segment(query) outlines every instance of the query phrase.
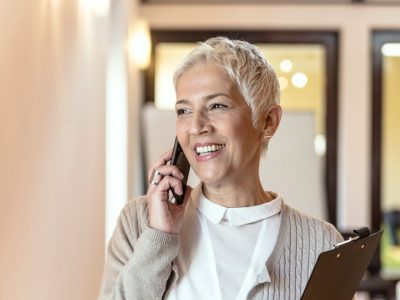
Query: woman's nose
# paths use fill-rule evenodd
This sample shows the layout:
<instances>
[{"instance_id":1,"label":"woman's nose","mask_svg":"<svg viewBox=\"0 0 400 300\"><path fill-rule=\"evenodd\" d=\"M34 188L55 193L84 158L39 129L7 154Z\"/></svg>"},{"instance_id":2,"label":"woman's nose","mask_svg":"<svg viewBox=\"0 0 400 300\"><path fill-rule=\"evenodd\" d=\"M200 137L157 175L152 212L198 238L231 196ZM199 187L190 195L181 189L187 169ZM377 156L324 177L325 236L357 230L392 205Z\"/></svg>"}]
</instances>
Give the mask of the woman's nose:
<instances>
[{"instance_id":1,"label":"woman's nose","mask_svg":"<svg viewBox=\"0 0 400 300\"><path fill-rule=\"evenodd\" d=\"M198 135L199 134L209 133L211 129L211 126L209 118L207 114L203 112L194 112L192 116L189 129L189 133L192 134Z\"/></svg>"}]
</instances>

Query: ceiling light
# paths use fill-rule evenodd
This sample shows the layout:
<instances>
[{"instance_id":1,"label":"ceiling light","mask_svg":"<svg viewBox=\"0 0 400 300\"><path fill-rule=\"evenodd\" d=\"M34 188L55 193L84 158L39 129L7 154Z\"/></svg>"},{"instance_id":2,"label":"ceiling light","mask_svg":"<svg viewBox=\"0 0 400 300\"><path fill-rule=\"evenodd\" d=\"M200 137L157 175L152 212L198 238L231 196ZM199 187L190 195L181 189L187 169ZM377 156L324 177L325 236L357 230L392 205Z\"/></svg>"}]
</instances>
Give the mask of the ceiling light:
<instances>
[{"instance_id":1,"label":"ceiling light","mask_svg":"<svg viewBox=\"0 0 400 300\"><path fill-rule=\"evenodd\" d=\"M291 60L287 59L286 59L282 61L281 60L280 67L281 71L287 73L291 71L293 67L293 64Z\"/></svg>"},{"instance_id":2,"label":"ceiling light","mask_svg":"<svg viewBox=\"0 0 400 300\"><path fill-rule=\"evenodd\" d=\"M304 73L298 72L293 75L291 79L292 84L297 88L304 88L306 85L308 81L308 79L306 75Z\"/></svg>"}]
</instances>

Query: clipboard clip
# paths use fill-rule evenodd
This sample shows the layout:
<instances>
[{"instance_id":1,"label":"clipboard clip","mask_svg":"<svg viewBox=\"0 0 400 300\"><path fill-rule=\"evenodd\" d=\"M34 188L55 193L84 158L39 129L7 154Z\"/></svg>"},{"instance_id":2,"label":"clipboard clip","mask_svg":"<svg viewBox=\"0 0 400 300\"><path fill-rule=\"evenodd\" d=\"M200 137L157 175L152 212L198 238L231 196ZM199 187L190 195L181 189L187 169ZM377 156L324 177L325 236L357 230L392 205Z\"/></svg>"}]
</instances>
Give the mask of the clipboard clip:
<instances>
[{"instance_id":1,"label":"clipboard clip","mask_svg":"<svg viewBox=\"0 0 400 300\"><path fill-rule=\"evenodd\" d=\"M333 246L333 249L335 249L343 245L351 242L357 240L364 238L370 235L370 231L369 228L365 227L361 227L363 228L360 228L352 231L357 235L353 237L349 237L349 239L339 243Z\"/></svg>"}]
</instances>

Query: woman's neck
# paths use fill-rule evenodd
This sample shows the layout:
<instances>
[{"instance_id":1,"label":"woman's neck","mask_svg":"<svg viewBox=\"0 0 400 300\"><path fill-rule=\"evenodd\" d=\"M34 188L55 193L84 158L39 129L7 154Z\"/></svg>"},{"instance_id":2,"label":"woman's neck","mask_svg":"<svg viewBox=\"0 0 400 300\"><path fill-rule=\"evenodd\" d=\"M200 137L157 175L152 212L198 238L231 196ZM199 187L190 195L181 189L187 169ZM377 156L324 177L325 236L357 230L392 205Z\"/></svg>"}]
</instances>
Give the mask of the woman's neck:
<instances>
[{"instance_id":1,"label":"woman's neck","mask_svg":"<svg viewBox=\"0 0 400 300\"><path fill-rule=\"evenodd\" d=\"M258 178L249 183L245 180L241 181L231 184L214 184L202 183L202 190L205 197L214 202L222 206L231 208L236 207L244 207L257 205L265 203L273 200L273 196L269 193L264 191L262 186Z\"/></svg>"}]
</instances>

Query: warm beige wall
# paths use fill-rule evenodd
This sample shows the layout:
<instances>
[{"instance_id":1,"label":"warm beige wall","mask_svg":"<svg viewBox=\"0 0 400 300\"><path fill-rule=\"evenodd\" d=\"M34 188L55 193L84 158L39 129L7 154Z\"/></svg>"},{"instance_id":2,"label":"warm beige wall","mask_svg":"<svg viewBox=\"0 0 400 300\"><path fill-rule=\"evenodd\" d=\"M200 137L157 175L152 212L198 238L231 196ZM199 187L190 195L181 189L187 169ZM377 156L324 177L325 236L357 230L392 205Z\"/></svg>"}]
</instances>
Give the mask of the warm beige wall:
<instances>
[{"instance_id":1,"label":"warm beige wall","mask_svg":"<svg viewBox=\"0 0 400 300\"><path fill-rule=\"evenodd\" d=\"M341 227L357 227L361 225L369 224L370 178L370 102L370 64L370 34L372 29L381 29L385 28L400 29L400 6L328 5L170 5L142 5L140 14L147 19L153 28L179 28L186 29L191 28L248 29L291 29L295 30L304 29L336 29L340 32L339 93L339 192L339 212L338 219Z\"/></svg>"},{"instance_id":2,"label":"warm beige wall","mask_svg":"<svg viewBox=\"0 0 400 300\"><path fill-rule=\"evenodd\" d=\"M8 0L0 2L0 235L0 299L61 300L95 299L102 271L104 253L104 139L105 66L106 26L103 20L85 19L76 1L55 1Z\"/></svg>"}]
</instances>

